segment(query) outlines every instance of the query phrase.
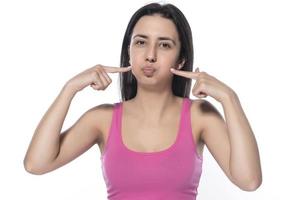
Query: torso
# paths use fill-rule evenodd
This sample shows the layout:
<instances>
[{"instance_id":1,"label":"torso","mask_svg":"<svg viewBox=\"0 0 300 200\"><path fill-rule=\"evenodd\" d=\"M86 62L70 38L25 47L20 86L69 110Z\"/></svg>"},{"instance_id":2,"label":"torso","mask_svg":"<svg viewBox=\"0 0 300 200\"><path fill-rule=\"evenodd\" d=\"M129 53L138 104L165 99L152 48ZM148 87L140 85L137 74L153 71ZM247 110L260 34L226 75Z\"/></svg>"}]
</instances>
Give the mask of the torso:
<instances>
[{"instance_id":1,"label":"torso","mask_svg":"<svg viewBox=\"0 0 300 200\"><path fill-rule=\"evenodd\" d=\"M128 149L139 152L156 152L161 151L167 149L174 143L178 132L181 108L183 98L178 97L177 106L172 107L170 114L162 121L157 124L150 123L146 120L142 120L140 116L138 116L137 112L131 112L136 109L131 109L133 106L130 101L123 102L122 125L121 129L122 139L124 144ZM199 155L203 155L203 150L204 144L201 138L201 133L203 129L201 122L201 116L199 113L199 105L202 100L192 100L191 111L191 120L192 132L194 141L197 145L197 151ZM101 123L101 127L102 128L98 127L101 132L99 136L102 139L99 139L98 145L102 154L107 141L108 136L112 118L113 110L113 105L112 105L108 107L107 106L105 118L102 117L103 123ZM161 141L158 144L157 141ZM174 122L176 125L175 127ZM165 133L167 134L160 134Z\"/></svg>"}]
</instances>

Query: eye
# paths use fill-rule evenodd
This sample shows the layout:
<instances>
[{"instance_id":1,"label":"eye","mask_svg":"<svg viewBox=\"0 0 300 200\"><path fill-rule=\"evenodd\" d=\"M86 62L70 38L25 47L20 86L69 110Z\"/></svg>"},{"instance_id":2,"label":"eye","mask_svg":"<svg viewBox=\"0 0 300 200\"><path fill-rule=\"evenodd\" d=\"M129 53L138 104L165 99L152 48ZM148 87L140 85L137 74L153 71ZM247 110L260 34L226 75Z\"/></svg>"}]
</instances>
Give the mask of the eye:
<instances>
[{"instance_id":1,"label":"eye","mask_svg":"<svg viewBox=\"0 0 300 200\"><path fill-rule=\"evenodd\" d=\"M171 48L171 45L167 43L161 43L161 45L162 47L167 49Z\"/></svg>"},{"instance_id":2,"label":"eye","mask_svg":"<svg viewBox=\"0 0 300 200\"><path fill-rule=\"evenodd\" d=\"M134 43L139 46L146 44L145 43L145 42L146 41L138 40Z\"/></svg>"}]
</instances>

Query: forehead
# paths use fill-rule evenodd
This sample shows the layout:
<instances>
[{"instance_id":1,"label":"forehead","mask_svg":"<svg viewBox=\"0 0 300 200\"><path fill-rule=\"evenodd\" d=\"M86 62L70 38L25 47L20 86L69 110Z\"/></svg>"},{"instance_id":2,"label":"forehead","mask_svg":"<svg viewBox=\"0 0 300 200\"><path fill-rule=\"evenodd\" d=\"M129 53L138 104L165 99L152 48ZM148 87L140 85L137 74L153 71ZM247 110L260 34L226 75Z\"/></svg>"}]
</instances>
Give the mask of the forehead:
<instances>
[{"instance_id":1,"label":"forehead","mask_svg":"<svg viewBox=\"0 0 300 200\"><path fill-rule=\"evenodd\" d=\"M157 38L158 37L168 37L173 38L173 39L178 41L179 39L178 33L175 25L172 20L162 17L159 15L153 15L151 16L144 16L139 19L135 26L133 30L132 35L133 36L137 34L142 34Z\"/></svg>"}]
</instances>

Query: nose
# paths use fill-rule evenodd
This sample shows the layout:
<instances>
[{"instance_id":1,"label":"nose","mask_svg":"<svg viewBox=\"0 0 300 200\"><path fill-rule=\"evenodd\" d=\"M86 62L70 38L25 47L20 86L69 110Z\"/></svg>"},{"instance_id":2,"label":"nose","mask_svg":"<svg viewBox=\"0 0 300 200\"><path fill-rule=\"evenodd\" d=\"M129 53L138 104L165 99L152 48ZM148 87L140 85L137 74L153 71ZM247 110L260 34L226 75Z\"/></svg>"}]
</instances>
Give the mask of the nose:
<instances>
[{"instance_id":1,"label":"nose","mask_svg":"<svg viewBox=\"0 0 300 200\"><path fill-rule=\"evenodd\" d=\"M157 61L157 59L155 47L151 47L153 48L149 48L146 54L147 54L146 57L146 61L151 62L152 63Z\"/></svg>"}]
</instances>

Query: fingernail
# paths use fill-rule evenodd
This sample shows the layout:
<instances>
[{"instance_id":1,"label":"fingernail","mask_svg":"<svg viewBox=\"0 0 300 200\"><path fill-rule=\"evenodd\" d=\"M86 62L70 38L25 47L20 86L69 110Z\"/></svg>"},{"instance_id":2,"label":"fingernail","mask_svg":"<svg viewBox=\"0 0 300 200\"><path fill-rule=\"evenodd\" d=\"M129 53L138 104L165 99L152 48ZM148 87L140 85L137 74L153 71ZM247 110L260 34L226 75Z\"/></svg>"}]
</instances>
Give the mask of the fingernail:
<instances>
[{"instance_id":1,"label":"fingernail","mask_svg":"<svg viewBox=\"0 0 300 200\"><path fill-rule=\"evenodd\" d=\"M172 68L169 69L172 71L174 71L174 69Z\"/></svg>"}]
</instances>

